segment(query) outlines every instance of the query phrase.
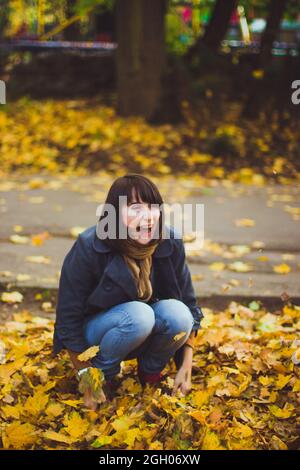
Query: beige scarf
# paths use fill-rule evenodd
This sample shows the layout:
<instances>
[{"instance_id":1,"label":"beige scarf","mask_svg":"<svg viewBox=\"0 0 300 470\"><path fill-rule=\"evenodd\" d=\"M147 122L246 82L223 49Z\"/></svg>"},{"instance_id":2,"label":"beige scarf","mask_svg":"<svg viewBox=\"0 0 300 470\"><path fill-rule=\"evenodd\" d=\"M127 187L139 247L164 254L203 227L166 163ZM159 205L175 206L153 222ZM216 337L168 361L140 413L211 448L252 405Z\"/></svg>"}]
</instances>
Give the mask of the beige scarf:
<instances>
[{"instance_id":1,"label":"beige scarf","mask_svg":"<svg viewBox=\"0 0 300 470\"><path fill-rule=\"evenodd\" d=\"M150 276L152 264L152 255L160 241L152 238L152 245L143 245L134 240L129 237L126 240L125 249L122 254L124 259L132 273L136 283L138 292L138 298L144 301L148 301L152 295L152 287L150 279Z\"/></svg>"}]
</instances>

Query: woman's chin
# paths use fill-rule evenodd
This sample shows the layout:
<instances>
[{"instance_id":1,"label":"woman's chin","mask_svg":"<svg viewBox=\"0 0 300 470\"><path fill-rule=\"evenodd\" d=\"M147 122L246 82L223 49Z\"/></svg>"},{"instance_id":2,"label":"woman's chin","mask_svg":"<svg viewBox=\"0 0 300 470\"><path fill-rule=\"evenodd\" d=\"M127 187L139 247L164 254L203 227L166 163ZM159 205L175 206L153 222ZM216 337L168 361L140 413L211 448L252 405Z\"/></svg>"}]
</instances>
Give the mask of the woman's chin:
<instances>
[{"instance_id":1,"label":"woman's chin","mask_svg":"<svg viewBox=\"0 0 300 470\"><path fill-rule=\"evenodd\" d=\"M147 237L149 238L140 238L136 239L137 242L144 245L150 242L151 241L151 237Z\"/></svg>"},{"instance_id":2,"label":"woman's chin","mask_svg":"<svg viewBox=\"0 0 300 470\"><path fill-rule=\"evenodd\" d=\"M139 243L144 245L150 242L152 239L151 235L147 236L148 235L143 235L139 237L134 238L136 239L134 240L137 241Z\"/></svg>"}]
</instances>

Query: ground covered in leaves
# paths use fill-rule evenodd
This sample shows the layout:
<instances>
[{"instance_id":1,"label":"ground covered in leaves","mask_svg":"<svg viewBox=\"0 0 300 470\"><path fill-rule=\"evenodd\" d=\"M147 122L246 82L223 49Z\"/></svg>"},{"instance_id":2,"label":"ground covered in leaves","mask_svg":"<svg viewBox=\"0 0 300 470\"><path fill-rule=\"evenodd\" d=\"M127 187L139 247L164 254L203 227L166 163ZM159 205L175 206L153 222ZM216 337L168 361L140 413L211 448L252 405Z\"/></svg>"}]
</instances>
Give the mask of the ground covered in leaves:
<instances>
[{"instance_id":1,"label":"ground covered in leaves","mask_svg":"<svg viewBox=\"0 0 300 470\"><path fill-rule=\"evenodd\" d=\"M122 363L120 388L111 402L102 403L97 411L85 410L76 379L65 352L57 358L52 357L53 320L31 315L27 309L22 309L0 326L0 404L1 446L6 449L191 449L294 449L300 448L299 436L300 422L300 338L300 307L288 303L280 310L271 313L254 301L247 307L232 301L224 312L216 312L204 307L205 317L202 330L198 334L193 362L192 391L186 396L170 396L176 371L172 360L165 369L169 374L159 387L148 385L143 391L136 375L136 358Z\"/></svg>"},{"instance_id":2,"label":"ground covered in leaves","mask_svg":"<svg viewBox=\"0 0 300 470\"><path fill-rule=\"evenodd\" d=\"M221 180L225 178L243 183L263 185L267 179L282 183L300 180L299 151L299 141L300 137L298 123L282 126L276 117L262 115L254 122L241 119L237 105L228 103L223 114L211 115L207 103L200 107L200 115L195 115L187 101L182 103L184 121L177 125L149 125L142 118L132 117L123 118L118 116L114 107L103 104L101 99L49 100L36 101L25 97L0 107L0 127L1 139L0 143L1 165L0 175L17 171L23 173L52 173L83 174L100 171L105 169L113 173L132 171L159 175L180 174L188 175L197 173L204 178Z\"/></svg>"}]
</instances>

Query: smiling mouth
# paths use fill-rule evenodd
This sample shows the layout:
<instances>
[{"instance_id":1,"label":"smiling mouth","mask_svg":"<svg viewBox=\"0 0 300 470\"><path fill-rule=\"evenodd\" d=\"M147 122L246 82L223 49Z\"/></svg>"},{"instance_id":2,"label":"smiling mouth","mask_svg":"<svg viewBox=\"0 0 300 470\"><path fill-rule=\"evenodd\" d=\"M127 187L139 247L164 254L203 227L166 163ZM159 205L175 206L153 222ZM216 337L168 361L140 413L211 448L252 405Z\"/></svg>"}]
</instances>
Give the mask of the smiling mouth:
<instances>
[{"instance_id":1,"label":"smiling mouth","mask_svg":"<svg viewBox=\"0 0 300 470\"><path fill-rule=\"evenodd\" d=\"M150 233L152 229L152 226L138 226L137 229L138 232L146 233Z\"/></svg>"}]
</instances>

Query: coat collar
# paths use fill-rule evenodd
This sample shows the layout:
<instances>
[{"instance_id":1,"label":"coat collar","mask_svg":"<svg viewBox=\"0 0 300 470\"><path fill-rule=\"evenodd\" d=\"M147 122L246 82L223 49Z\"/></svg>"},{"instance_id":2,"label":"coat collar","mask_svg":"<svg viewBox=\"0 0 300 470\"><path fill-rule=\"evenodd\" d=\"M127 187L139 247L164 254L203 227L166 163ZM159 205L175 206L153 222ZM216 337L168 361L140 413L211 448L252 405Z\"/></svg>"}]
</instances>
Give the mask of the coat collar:
<instances>
[{"instance_id":1,"label":"coat collar","mask_svg":"<svg viewBox=\"0 0 300 470\"><path fill-rule=\"evenodd\" d=\"M153 254L153 258L161 258L165 257L170 256L173 250L172 235L173 235L172 230L169 226L165 225L165 231L167 238L164 238L161 242L157 247ZM106 253L111 251L111 248L103 241L97 236L96 229L95 225L95 231L93 241L93 247L97 252L102 253Z\"/></svg>"}]
</instances>

